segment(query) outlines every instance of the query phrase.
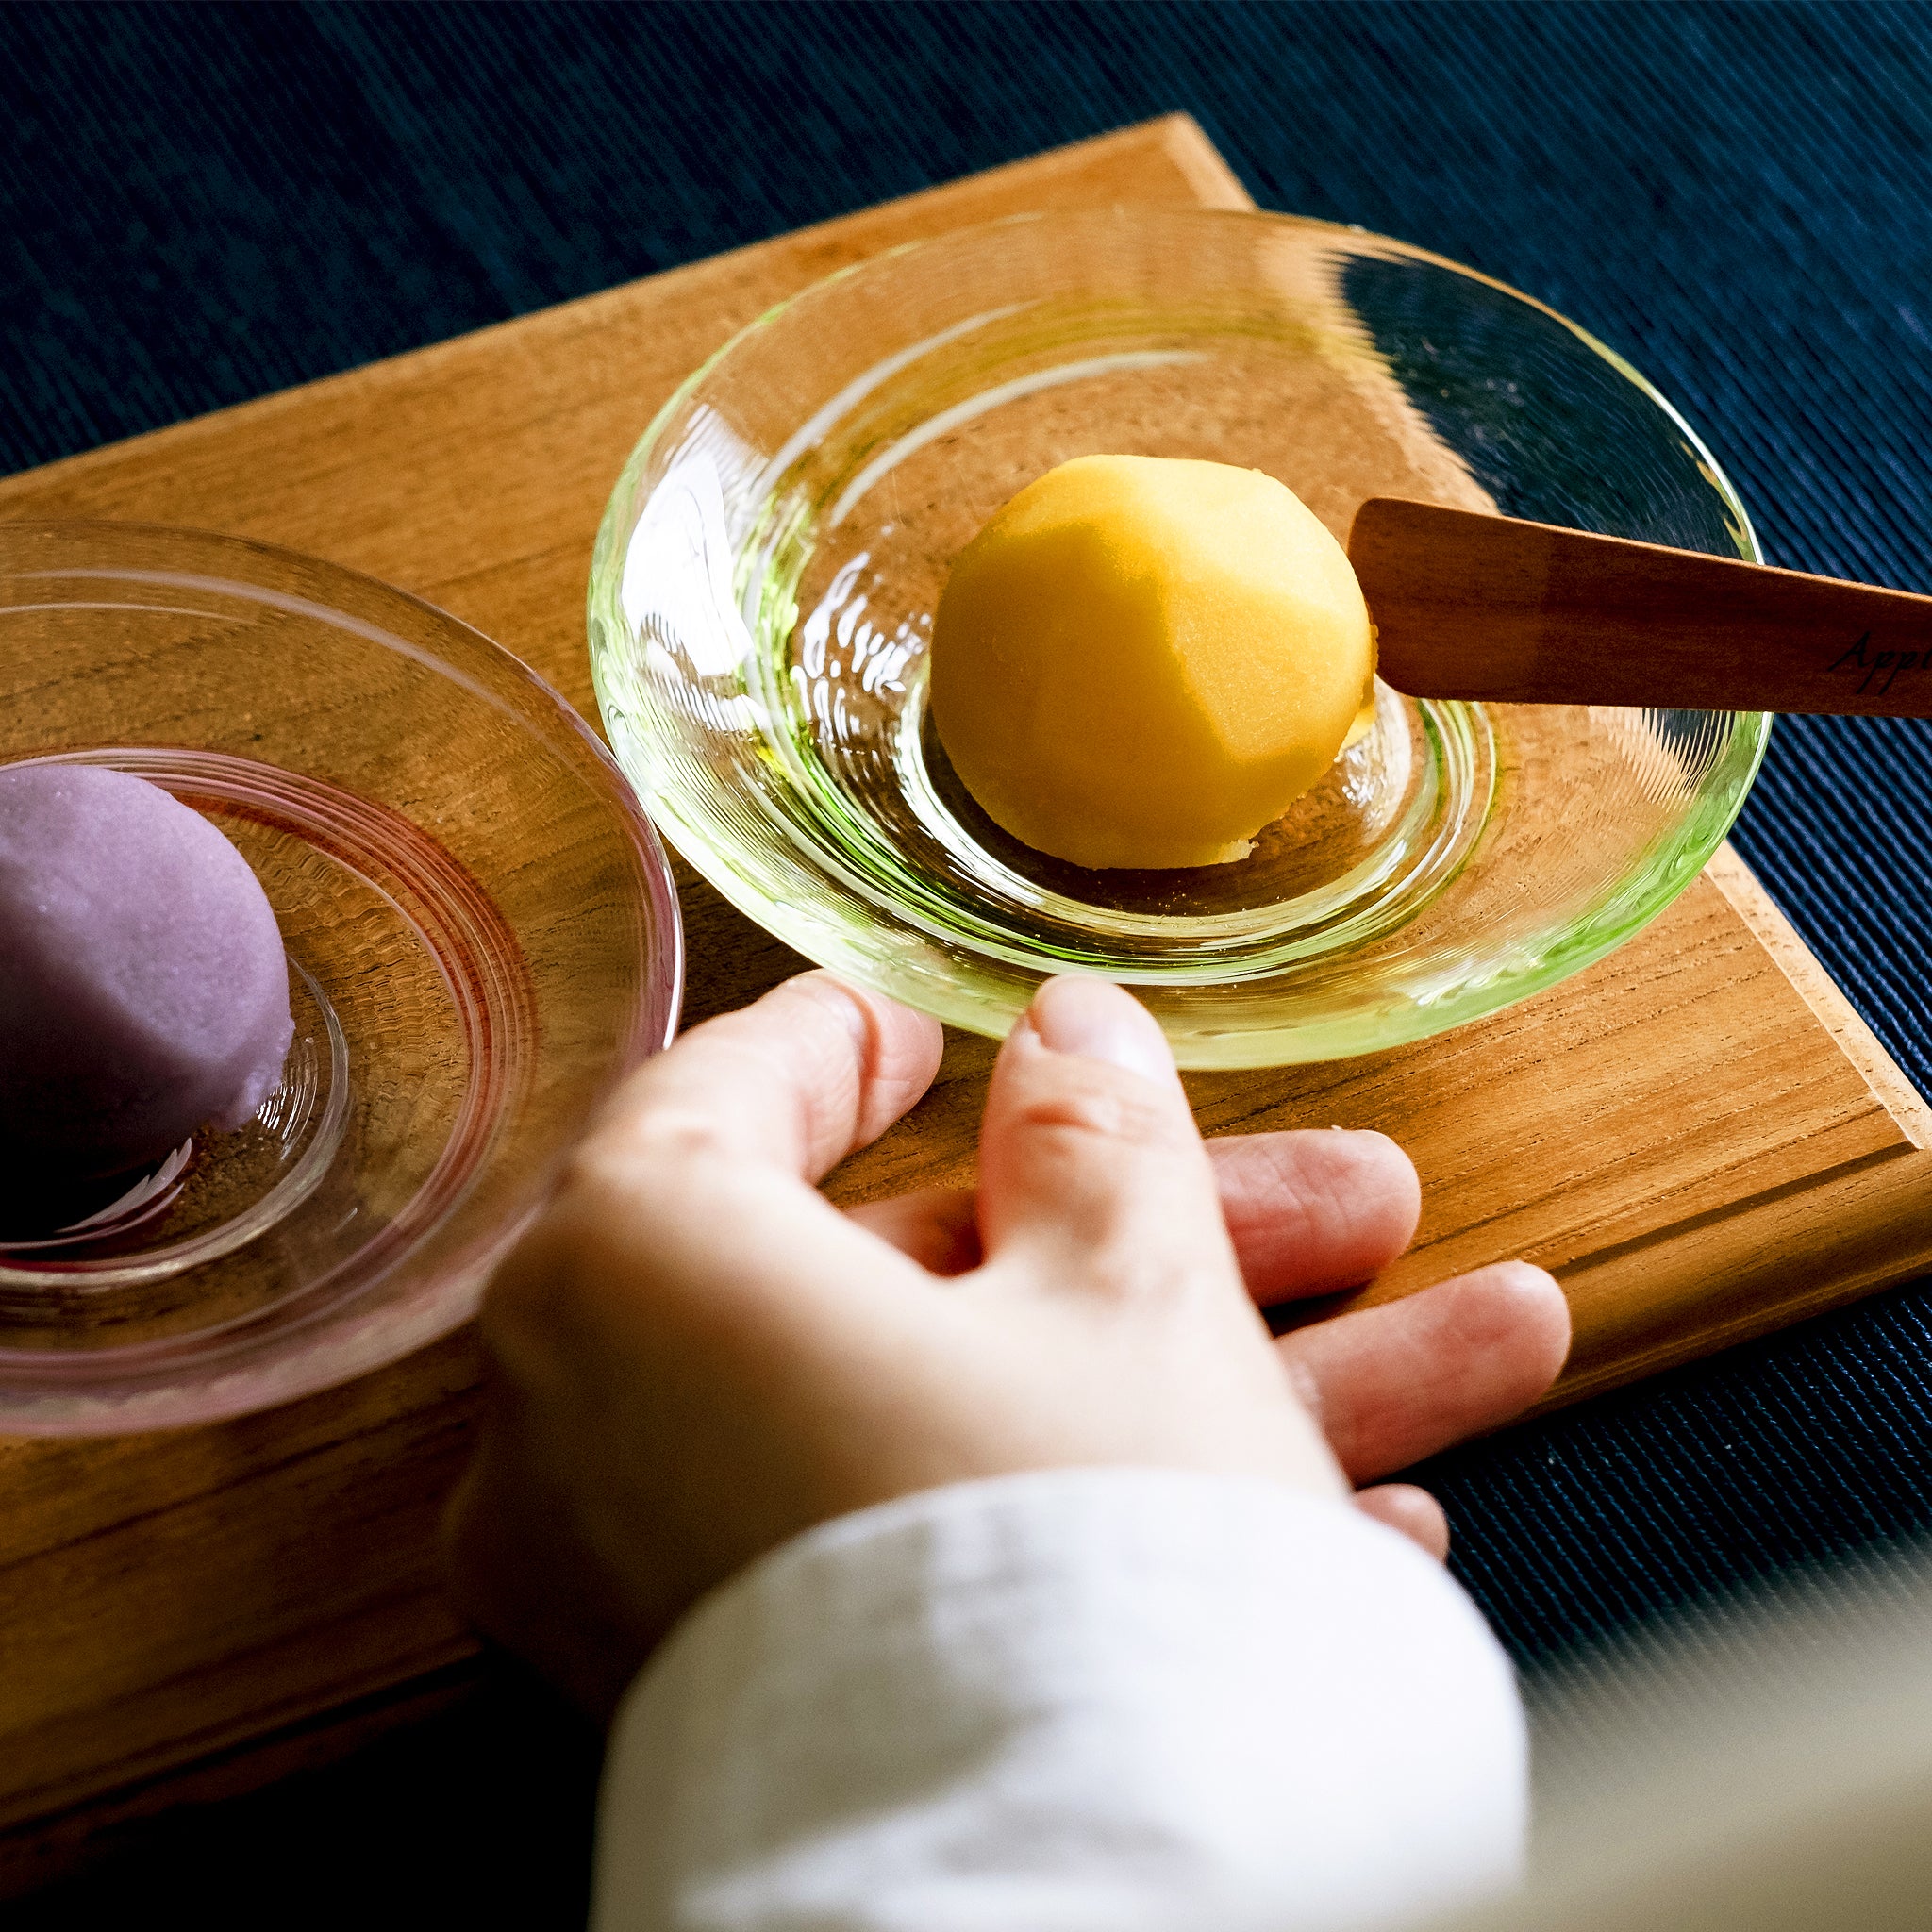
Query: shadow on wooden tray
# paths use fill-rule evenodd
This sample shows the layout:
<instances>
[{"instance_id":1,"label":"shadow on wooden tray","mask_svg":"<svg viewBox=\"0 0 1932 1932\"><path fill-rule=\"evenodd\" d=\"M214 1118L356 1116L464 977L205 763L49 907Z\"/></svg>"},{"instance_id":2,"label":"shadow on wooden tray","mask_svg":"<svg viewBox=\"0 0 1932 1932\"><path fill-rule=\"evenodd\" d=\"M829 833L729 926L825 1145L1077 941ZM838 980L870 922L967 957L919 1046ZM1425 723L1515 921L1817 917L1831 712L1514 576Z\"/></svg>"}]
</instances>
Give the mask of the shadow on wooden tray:
<instances>
[{"instance_id":1,"label":"shadow on wooden tray","mask_svg":"<svg viewBox=\"0 0 1932 1932\"><path fill-rule=\"evenodd\" d=\"M458 1667L424 1713L325 1767L300 1772L262 1790L130 1818L90 1836L83 1870L0 1907L8 1932L88 1932L185 1911L200 1932L296 1932L308 1926L400 1932L457 1924L518 1926L520 1932L580 1932L588 1914L591 1845L603 1739L578 1713L510 1658L491 1655Z\"/></svg>"}]
</instances>

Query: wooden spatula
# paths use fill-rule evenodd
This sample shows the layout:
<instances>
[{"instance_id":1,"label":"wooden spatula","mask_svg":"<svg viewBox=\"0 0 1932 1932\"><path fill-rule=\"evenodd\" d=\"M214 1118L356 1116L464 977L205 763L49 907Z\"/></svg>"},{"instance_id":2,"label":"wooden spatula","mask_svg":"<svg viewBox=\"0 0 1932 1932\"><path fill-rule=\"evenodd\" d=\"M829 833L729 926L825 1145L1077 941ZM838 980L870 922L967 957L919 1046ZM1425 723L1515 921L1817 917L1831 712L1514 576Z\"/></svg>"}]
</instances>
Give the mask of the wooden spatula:
<instances>
[{"instance_id":1,"label":"wooden spatula","mask_svg":"<svg viewBox=\"0 0 1932 1932\"><path fill-rule=\"evenodd\" d=\"M1393 498L1374 498L1357 511L1347 546L1378 633L1379 675L1408 695L1533 703L1596 703L1663 708L1932 717L1932 598L1657 546Z\"/></svg>"}]
</instances>

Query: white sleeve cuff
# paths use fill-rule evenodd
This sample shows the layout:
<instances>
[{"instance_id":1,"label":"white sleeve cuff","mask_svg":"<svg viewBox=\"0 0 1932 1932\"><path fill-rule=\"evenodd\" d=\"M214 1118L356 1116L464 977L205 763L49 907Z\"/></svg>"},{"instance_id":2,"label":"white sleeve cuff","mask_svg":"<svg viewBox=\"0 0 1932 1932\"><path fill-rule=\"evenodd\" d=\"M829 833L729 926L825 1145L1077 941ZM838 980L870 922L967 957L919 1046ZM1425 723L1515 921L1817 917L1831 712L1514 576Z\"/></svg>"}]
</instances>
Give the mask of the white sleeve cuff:
<instances>
[{"instance_id":1,"label":"white sleeve cuff","mask_svg":"<svg viewBox=\"0 0 1932 1932\"><path fill-rule=\"evenodd\" d=\"M1155 1470L1083 1469L1031 1474L924 1492L825 1524L774 1552L698 1607L628 1691L613 1729L602 1799L593 1927L602 1932L1144 1932L1170 1927L1310 1932L1403 1923L1508 1885L1517 1874L1526 1820L1526 1740L1509 1665L1469 1600L1435 1562L1352 1507L1263 1481Z\"/></svg>"}]
</instances>

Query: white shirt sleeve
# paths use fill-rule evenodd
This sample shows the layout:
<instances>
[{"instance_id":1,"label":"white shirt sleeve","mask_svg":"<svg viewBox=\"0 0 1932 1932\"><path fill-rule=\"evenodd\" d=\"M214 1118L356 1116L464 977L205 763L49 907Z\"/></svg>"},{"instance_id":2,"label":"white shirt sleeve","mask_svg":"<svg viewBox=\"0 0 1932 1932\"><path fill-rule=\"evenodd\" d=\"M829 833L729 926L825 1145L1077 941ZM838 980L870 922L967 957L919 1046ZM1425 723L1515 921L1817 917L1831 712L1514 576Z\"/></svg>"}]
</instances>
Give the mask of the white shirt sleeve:
<instances>
[{"instance_id":1,"label":"white shirt sleeve","mask_svg":"<svg viewBox=\"0 0 1932 1932\"><path fill-rule=\"evenodd\" d=\"M1349 1507L1256 1480L1147 1469L1045 1471L920 1493L827 1524L772 1553L697 1607L627 1692L612 1732L601 1806L592 1932L1326 1932L1406 1923L1508 1886L1517 1876L1526 1822L1526 1739L1510 1667L1466 1595L1414 1545Z\"/></svg>"}]
</instances>

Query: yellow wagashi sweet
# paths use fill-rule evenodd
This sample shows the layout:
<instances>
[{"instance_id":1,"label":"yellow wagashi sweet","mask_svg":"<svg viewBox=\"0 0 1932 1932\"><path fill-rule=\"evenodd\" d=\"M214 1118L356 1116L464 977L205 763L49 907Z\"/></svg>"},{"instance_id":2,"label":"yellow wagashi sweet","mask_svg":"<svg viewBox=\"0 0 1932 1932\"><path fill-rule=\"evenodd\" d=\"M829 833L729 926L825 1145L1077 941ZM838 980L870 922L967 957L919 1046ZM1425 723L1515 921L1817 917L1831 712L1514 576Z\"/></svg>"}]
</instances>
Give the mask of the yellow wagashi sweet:
<instances>
[{"instance_id":1,"label":"yellow wagashi sweet","mask_svg":"<svg viewBox=\"0 0 1932 1932\"><path fill-rule=\"evenodd\" d=\"M957 558L940 603L932 641L931 701L937 732L962 783L996 824L1036 849L1089 867L1190 868L1245 857L1256 835L1318 780L1373 708L1374 631L1347 554L1324 526L1283 484L1259 472L1199 460L1095 455L1058 465L1012 497Z\"/></svg>"}]
</instances>

